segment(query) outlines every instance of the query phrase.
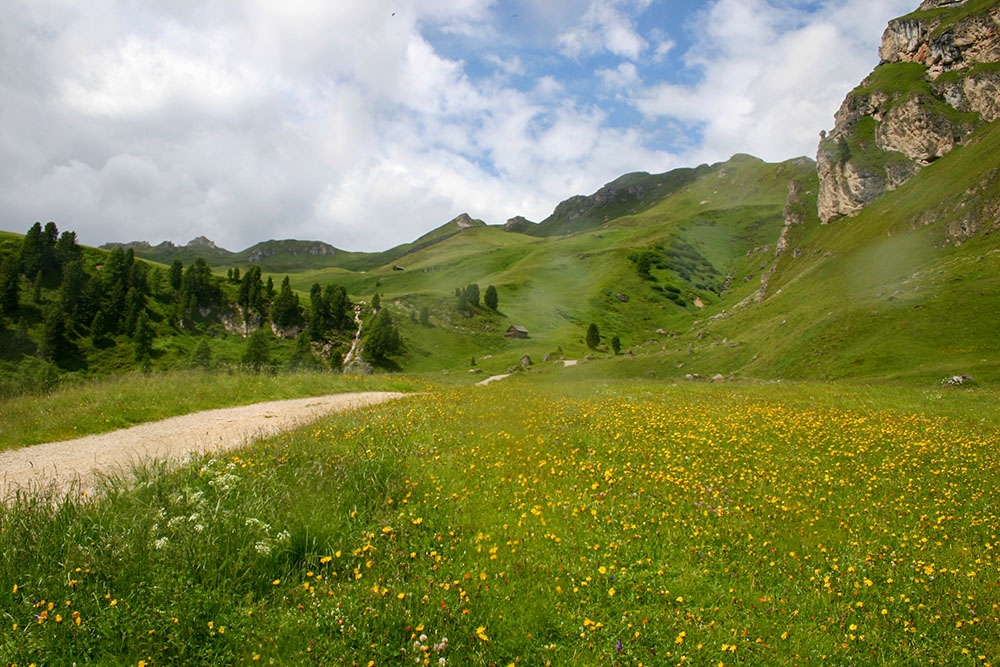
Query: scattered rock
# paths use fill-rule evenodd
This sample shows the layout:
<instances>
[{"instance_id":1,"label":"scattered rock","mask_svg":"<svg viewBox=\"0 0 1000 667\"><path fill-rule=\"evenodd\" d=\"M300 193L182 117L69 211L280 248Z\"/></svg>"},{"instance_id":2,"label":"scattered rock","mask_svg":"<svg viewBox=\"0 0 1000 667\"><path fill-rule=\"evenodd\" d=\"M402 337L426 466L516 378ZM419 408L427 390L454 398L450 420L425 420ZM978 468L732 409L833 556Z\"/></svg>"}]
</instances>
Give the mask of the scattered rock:
<instances>
[{"instance_id":1,"label":"scattered rock","mask_svg":"<svg viewBox=\"0 0 1000 667\"><path fill-rule=\"evenodd\" d=\"M479 368L468 369L468 373L473 374L481 374L485 371Z\"/></svg>"},{"instance_id":2,"label":"scattered rock","mask_svg":"<svg viewBox=\"0 0 1000 667\"><path fill-rule=\"evenodd\" d=\"M717 374L712 377L712 382L723 382L727 379L721 374Z\"/></svg>"},{"instance_id":3,"label":"scattered rock","mask_svg":"<svg viewBox=\"0 0 1000 667\"><path fill-rule=\"evenodd\" d=\"M941 382L942 385L948 387L955 387L965 385L965 384L975 382L973 377L963 374L945 377Z\"/></svg>"},{"instance_id":4,"label":"scattered rock","mask_svg":"<svg viewBox=\"0 0 1000 667\"><path fill-rule=\"evenodd\" d=\"M522 368L527 368L534 364L533 363L529 355L526 354L522 356L519 363Z\"/></svg>"},{"instance_id":5,"label":"scattered rock","mask_svg":"<svg viewBox=\"0 0 1000 667\"><path fill-rule=\"evenodd\" d=\"M624 303L628 303L630 298L626 295L622 293L618 293L615 295L617 300Z\"/></svg>"}]
</instances>

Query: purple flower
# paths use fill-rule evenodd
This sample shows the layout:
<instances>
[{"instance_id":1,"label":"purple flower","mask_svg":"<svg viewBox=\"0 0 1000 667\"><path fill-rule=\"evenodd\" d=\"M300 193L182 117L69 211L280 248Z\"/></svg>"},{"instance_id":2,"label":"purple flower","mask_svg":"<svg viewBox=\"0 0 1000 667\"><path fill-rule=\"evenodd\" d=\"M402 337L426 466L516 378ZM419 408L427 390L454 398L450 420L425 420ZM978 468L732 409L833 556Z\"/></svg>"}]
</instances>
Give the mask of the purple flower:
<instances>
[{"instance_id":1,"label":"purple flower","mask_svg":"<svg viewBox=\"0 0 1000 667\"><path fill-rule=\"evenodd\" d=\"M622 651L623 646L621 640L617 640L615 647L618 652L621 653Z\"/></svg>"}]
</instances>

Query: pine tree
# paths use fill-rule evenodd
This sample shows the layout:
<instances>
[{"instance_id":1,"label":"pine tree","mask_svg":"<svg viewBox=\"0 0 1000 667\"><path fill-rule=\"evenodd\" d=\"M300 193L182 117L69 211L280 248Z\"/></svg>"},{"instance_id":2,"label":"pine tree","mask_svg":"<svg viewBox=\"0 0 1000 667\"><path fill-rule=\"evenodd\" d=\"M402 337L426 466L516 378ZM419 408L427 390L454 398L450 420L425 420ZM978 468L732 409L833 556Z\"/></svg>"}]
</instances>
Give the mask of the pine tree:
<instances>
[{"instance_id":1,"label":"pine tree","mask_svg":"<svg viewBox=\"0 0 1000 667\"><path fill-rule=\"evenodd\" d=\"M259 372L271 364L271 351L270 338L266 329L262 327L254 331L248 339L246 348L242 357L242 363L254 371Z\"/></svg>"},{"instance_id":2,"label":"pine tree","mask_svg":"<svg viewBox=\"0 0 1000 667\"><path fill-rule=\"evenodd\" d=\"M134 350L134 359L139 362L148 362L151 356L152 348L152 343L154 335L146 313L142 312L138 319L135 328L135 334L133 338Z\"/></svg>"},{"instance_id":3,"label":"pine tree","mask_svg":"<svg viewBox=\"0 0 1000 667\"><path fill-rule=\"evenodd\" d=\"M308 331L310 340L319 341L323 339L332 325L329 304L319 284L315 282L310 291L310 313Z\"/></svg>"},{"instance_id":4,"label":"pine tree","mask_svg":"<svg viewBox=\"0 0 1000 667\"><path fill-rule=\"evenodd\" d=\"M367 358L374 363L386 362L388 356L401 352L404 346L402 339L392 320L387 309L381 309L368 326L364 341L364 351Z\"/></svg>"},{"instance_id":5,"label":"pine tree","mask_svg":"<svg viewBox=\"0 0 1000 667\"><path fill-rule=\"evenodd\" d=\"M90 278L84 270L81 259L73 259L63 267L63 279L60 287L58 300L65 314L74 322L89 322L88 311L85 294Z\"/></svg>"},{"instance_id":6,"label":"pine tree","mask_svg":"<svg viewBox=\"0 0 1000 667\"><path fill-rule=\"evenodd\" d=\"M44 318L42 336L39 347L39 352L42 358L51 361L59 361L66 355L69 349L69 342L66 336L66 328L64 316L61 306L57 301L53 301L46 309Z\"/></svg>"},{"instance_id":7,"label":"pine tree","mask_svg":"<svg viewBox=\"0 0 1000 667\"><path fill-rule=\"evenodd\" d=\"M372 311L378 311L381 307L381 299L380 295L376 292L372 297L371 306Z\"/></svg>"},{"instance_id":8,"label":"pine tree","mask_svg":"<svg viewBox=\"0 0 1000 667\"><path fill-rule=\"evenodd\" d=\"M471 306L476 307L480 306L480 290L478 284L470 284L465 289L463 293L465 295L466 299Z\"/></svg>"},{"instance_id":9,"label":"pine tree","mask_svg":"<svg viewBox=\"0 0 1000 667\"><path fill-rule=\"evenodd\" d=\"M168 280L171 287L175 292L180 290L182 284L183 272L183 264L180 259L175 259L171 265L168 274Z\"/></svg>"},{"instance_id":10,"label":"pine tree","mask_svg":"<svg viewBox=\"0 0 1000 667\"><path fill-rule=\"evenodd\" d=\"M210 370L212 366L212 354L210 346L205 338L201 338L194 350L191 357L191 363L192 367L199 368L206 370Z\"/></svg>"},{"instance_id":11,"label":"pine tree","mask_svg":"<svg viewBox=\"0 0 1000 667\"><path fill-rule=\"evenodd\" d=\"M620 339L618 335L614 335L611 339L610 343L613 350L616 355L620 352L621 346Z\"/></svg>"},{"instance_id":12,"label":"pine tree","mask_svg":"<svg viewBox=\"0 0 1000 667\"><path fill-rule=\"evenodd\" d=\"M592 349L596 349L600 343L600 336L598 327L595 323L591 323L588 328L586 336L586 345Z\"/></svg>"},{"instance_id":13,"label":"pine tree","mask_svg":"<svg viewBox=\"0 0 1000 667\"><path fill-rule=\"evenodd\" d=\"M302 315L299 302L299 297L291 290L289 277L285 276L279 293L273 303L271 310L271 320L278 326L283 327L296 326L302 323Z\"/></svg>"},{"instance_id":14,"label":"pine tree","mask_svg":"<svg viewBox=\"0 0 1000 667\"><path fill-rule=\"evenodd\" d=\"M308 332L302 331L296 339L295 346L293 353L289 359L287 365L290 370L295 370L315 368L317 364L316 359L312 352L310 337Z\"/></svg>"},{"instance_id":15,"label":"pine tree","mask_svg":"<svg viewBox=\"0 0 1000 667\"><path fill-rule=\"evenodd\" d=\"M42 267L42 228L40 222L35 222L25 235L21 247L20 257L21 271L24 275L29 277L34 276L40 272Z\"/></svg>"},{"instance_id":16,"label":"pine tree","mask_svg":"<svg viewBox=\"0 0 1000 667\"><path fill-rule=\"evenodd\" d=\"M324 297L327 301L331 320L331 325L338 330L343 330L351 328L353 320L351 312L351 305L348 299L345 288L339 285L328 284L324 290Z\"/></svg>"},{"instance_id":17,"label":"pine tree","mask_svg":"<svg viewBox=\"0 0 1000 667\"><path fill-rule=\"evenodd\" d=\"M253 313L264 314L264 285L261 278L261 270L259 265L252 265L241 278L237 301L243 311L245 320L249 320Z\"/></svg>"},{"instance_id":18,"label":"pine tree","mask_svg":"<svg viewBox=\"0 0 1000 667\"><path fill-rule=\"evenodd\" d=\"M56 256L55 247L58 240L58 229L54 222L47 222L44 228L41 239L41 270L45 276L58 275L59 267Z\"/></svg>"},{"instance_id":19,"label":"pine tree","mask_svg":"<svg viewBox=\"0 0 1000 667\"><path fill-rule=\"evenodd\" d=\"M20 262L19 258L13 254L6 254L0 262L0 314L7 316L11 315L19 307L19 288L20 278L19 274Z\"/></svg>"},{"instance_id":20,"label":"pine tree","mask_svg":"<svg viewBox=\"0 0 1000 667\"><path fill-rule=\"evenodd\" d=\"M425 306L420 309L419 320L420 324L425 327L430 325L429 313L429 309Z\"/></svg>"},{"instance_id":21,"label":"pine tree","mask_svg":"<svg viewBox=\"0 0 1000 667\"><path fill-rule=\"evenodd\" d=\"M145 313L145 297L134 287L129 289L126 298L125 312L123 318L124 330L127 336L132 336L136 335L137 325L141 315Z\"/></svg>"},{"instance_id":22,"label":"pine tree","mask_svg":"<svg viewBox=\"0 0 1000 667\"><path fill-rule=\"evenodd\" d=\"M54 253L56 262L60 270L64 271L66 266L73 261L81 259L82 255L82 250L77 243L76 233L71 231L64 231L59 237L54 246Z\"/></svg>"},{"instance_id":23,"label":"pine tree","mask_svg":"<svg viewBox=\"0 0 1000 667\"><path fill-rule=\"evenodd\" d=\"M498 294L496 289L493 285L487 286L484 296L484 305L490 309L496 311L498 306Z\"/></svg>"},{"instance_id":24,"label":"pine tree","mask_svg":"<svg viewBox=\"0 0 1000 667\"><path fill-rule=\"evenodd\" d=\"M41 292L43 277L42 271L39 269L35 274L32 286L32 301L36 304L40 304L42 300Z\"/></svg>"},{"instance_id":25,"label":"pine tree","mask_svg":"<svg viewBox=\"0 0 1000 667\"><path fill-rule=\"evenodd\" d=\"M98 308L92 320L90 327L92 338L96 341L106 337L114 332L114 324L109 316L103 308Z\"/></svg>"}]
</instances>

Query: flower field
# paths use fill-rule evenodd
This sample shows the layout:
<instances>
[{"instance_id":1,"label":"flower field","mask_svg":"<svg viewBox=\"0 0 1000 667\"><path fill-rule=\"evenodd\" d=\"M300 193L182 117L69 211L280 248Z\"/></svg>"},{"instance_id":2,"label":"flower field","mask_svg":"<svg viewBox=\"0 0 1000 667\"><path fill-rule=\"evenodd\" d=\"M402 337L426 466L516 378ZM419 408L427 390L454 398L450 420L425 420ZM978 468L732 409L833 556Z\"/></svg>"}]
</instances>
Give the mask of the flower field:
<instances>
[{"instance_id":1,"label":"flower field","mask_svg":"<svg viewBox=\"0 0 1000 667\"><path fill-rule=\"evenodd\" d=\"M482 388L449 388L323 422L235 453L200 459L177 473L146 467L134 483L109 479L103 500L89 504L40 496L20 498L0 514L0 656L9 664L142 664L497 665L987 665L998 662L1000 635L1000 490L1000 432L995 423L927 410L899 410L886 388L884 402L840 400L849 388L808 401L749 385L692 389L633 381L559 386L519 379Z\"/></svg>"}]
</instances>

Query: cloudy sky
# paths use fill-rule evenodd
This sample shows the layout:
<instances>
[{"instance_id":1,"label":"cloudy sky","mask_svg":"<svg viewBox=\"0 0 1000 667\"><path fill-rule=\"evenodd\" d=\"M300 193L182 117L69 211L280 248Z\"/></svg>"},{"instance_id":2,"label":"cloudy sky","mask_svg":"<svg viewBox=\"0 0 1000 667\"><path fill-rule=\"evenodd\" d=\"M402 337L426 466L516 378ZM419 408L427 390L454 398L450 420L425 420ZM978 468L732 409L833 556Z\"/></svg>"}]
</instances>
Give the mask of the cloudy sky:
<instances>
[{"instance_id":1,"label":"cloudy sky","mask_svg":"<svg viewBox=\"0 0 1000 667\"><path fill-rule=\"evenodd\" d=\"M37 219L76 231L84 244L134 240L185 242L201 234L234 251L269 238L317 239L350 250L380 250L412 239L465 211L494 225L518 214L540 221L565 197L588 193L628 171L660 172L749 152L772 162L814 153L820 129L828 129L844 95L877 64L877 44L888 19L915 9L918 0L92 0L0 0L0 229L23 232Z\"/></svg>"}]
</instances>

